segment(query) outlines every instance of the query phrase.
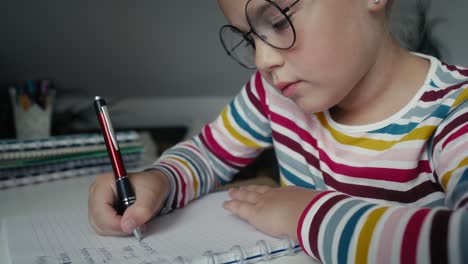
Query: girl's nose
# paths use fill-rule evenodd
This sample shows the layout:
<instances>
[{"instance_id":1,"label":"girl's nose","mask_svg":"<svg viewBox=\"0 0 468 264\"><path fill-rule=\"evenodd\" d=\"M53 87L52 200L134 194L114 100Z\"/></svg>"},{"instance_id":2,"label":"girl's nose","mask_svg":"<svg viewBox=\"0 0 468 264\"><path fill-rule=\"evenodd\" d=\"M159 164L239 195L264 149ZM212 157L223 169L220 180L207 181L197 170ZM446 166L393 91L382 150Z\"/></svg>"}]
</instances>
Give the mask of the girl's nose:
<instances>
[{"instance_id":1,"label":"girl's nose","mask_svg":"<svg viewBox=\"0 0 468 264\"><path fill-rule=\"evenodd\" d=\"M277 67L282 65L284 63L282 55L280 50L273 47L269 45L263 41L257 36L255 36L255 59L256 65L258 70L268 72Z\"/></svg>"}]
</instances>

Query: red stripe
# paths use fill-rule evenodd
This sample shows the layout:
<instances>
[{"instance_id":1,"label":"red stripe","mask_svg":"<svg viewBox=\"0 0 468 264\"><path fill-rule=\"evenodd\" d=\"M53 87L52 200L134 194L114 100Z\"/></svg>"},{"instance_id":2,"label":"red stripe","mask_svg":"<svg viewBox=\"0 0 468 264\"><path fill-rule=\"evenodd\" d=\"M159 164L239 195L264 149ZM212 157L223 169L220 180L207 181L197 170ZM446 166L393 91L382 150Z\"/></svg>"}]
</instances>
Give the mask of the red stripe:
<instances>
[{"instance_id":1,"label":"red stripe","mask_svg":"<svg viewBox=\"0 0 468 264\"><path fill-rule=\"evenodd\" d=\"M170 164L167 164L176 172L175 175L176 175L178 180L177 182L180 184L181 188L181 192L178 193L181 194L180 205L179 203L178 208L181 208L185 206L185 200L187 192L187 184L183 175L176 167ZM177 203L177 200L176 201Z\"/></svg>"},{"instance_id":2,"label":"red stripe","mask_svg":"<svg viewBox=\"0 0 468 264\"><path fill-rule=\"evenodd\" d=\"M193 144L189 144L185 143L187 144L182 144L186 147L189 148L194 152L199 153L197 154L201 154L201 151L197 148L192 145Z\"/></svg>"},{"instance_id":3,"label":"red stripe","mask_svg":"<svg viewBox=\"0 0 468 264\"><path fill-rule=\"evenodd\" d=\"M444 97L448 94L454 90L461 88L464 85L468 84L468 82L464 82L449 87L442 90L430 91L425 92L422 96L420 100L424 102L433 102L439 99Z\"/></svg>"},{"instance_id":4,"label":"red stripe","mask_svg":"<svg viewBox=\"0 0 468 264\"><path fill-rule=\"evenodd\" d=\"M319 156L321 157L321 161L328 165L335 173L342 174L351 177L366 179L384 180L392 182L408 182L414 180L422 173L433 173L428 160L419 161L412 169L398 169L369 167L355 167L337 163L332 160L323 149L318 148L316 139L311 136L310 132L306 131L290 120L271 111L271 120L276 123L288 128L298 135L300 139L308 143L319 152ZM292 150L304 156L310 165L314 166L315 168L320 169L318 158L314 156L308 151L305 151L300 143L276 131L273 131L272 134L276 141L286 146Z\"/></svg>"},{"instance_id":5,"label":"red stripe","mask_svg":"<svg viewBox=\"0 0 468 264\"><path fill-rule=\"evenodd\" d=\"M439 211L434 215L431 228L429 241L430 245L430 253L431 263L448 263L448 229L451 213L451 211L443 210L444 211Z\"/></svg>"},{"instance_id":6,"label":"red stripe","mask_svg":"<svg viewBox=\"0 0 468 264\"><path fill-rule=\"evenodd\" d=\"M178 170L172 165L166 162L162 161L159 163L167 169L167 170L171 172L171 176L172 176L176 184L175 185L175 193L171 206L172 209L179 208L177 204L177 199L181 194L182 198L182 204L185 199L185 193L186 189L185 186L185 182L181 177ZM181 193L179 190L179 186L181 187L182 191Z\"/></svg>"},{"instance_id":7,"label":"red stripe","mask_svg":"<svg viewBox=\"0 0 468 264\"><path fill-rule=\"evenodd\" d=\"M407 191L399 191L376 187L353 184L347 183L343 183L338 181L327 173L322 171L322 174L324 178L324 181L327 185L336 190L352 196L364 197L389 201L394 201L404 203L410 203L415 202L420 199L430 194L437 192L444 192L439 185L429 180L422 183L412 188Z\"/></svg>"},{"instance_id":8,"label":"red stripe","mask_svg":"<svg viewBox=\"0 0 468 264\"><path fill-rule=\"evenodd\" d=\"M252 162L255 158L244 158L236 157L232 155L227 151L225 150L217 143L212 134L211 129L209 126L205 126L204 130L203 131L203 137L200 137L205 146L214 154L220 159L224 162L228 164L233 167L236 167L245 166Z\"/></svg>"},{"instance_id":9,"label":"red stripe","mask_svg":"<svg viewBox=\"0 0 468 264\"><path fill-rule=\"evenodd\" d=\"M467 112L450 121L449 122L443 129L439 134L438 132L434 139L434 146L438 144L449 134L450 134L460 126L466 124L466 123L468 119L468 112Z\"/></svg>"},{"instance_id":10,"label":"red stripe","mask_svg":"<svg viewBox=\"0 0 468 264\"><path fill-rule=\"evenodd\" d=\"M274 112L271 112L271 121L284 127L287 128L292 131L300 137L300 139L308 143L313 147L318 150L317 141L311 134L310 131L308 131L300 127L293 121L289 119Z\"/></svg>"},{"instance_id":11,"label":"red stripe","mask_svg":"<svg viewBox=\"0 0 468 264\"><path fill-rule=\"evenodd\" d=\"M445 148L447 144L448 144L458 138L462 136L468 136L468 123L467 123L460 129L448 137L445 141L442 146L442 148Z\"/></svg>"},{"instance_id":12,"label":"red stripe","mask_svg":"<svg viewBox=\"0 0 468 264\"><path fill-rule=\"evenodd\" d=\"M338 163L334 162L327 154L326 152L319 148L319 155L322 162L326 163L333 172L338 174L342 174L351 177L356 178L378 180L382 180L392 182L398 182L400 183L409 182L417 178L422 173L433 173L428 160L421 160L410 169L403 169L375 167L356 167Z\"/></svg>"},{"instance_id":13,"label":"red stripe","mask_svg":"<svg viewBox=\"0 0 468 264\"><path fill-rule=\"evenodd\" d=\"M314 216L310 226L309 233L309 242L311 250L316 257L321 261L322 261L319 254L318 249L318 236L319 232L322 222L326 215L334 205L343 200L349 197L345 195L338 195L331 198L324 203L318 210Z\"/></svg>"},{"instance_id":14,"label":"red stripe","mask_svg":"<svg viewBox=\"0 0 468 264\"><path fill-rule=\"evenodd\" d=\"M264 108L260 106L261 102L258 98L256 98L252 91L252 90L250 82L246 84L246 90L247 96L249 100L254 107L259 113L265 117L266 117L265 109Z\"/></svg>"},{"instance_id":15,"label":"red stripe","mask_svg":"<svg viewBox=\"0 0 468 264\"><path fill-rule=\"evenodd\" d=\"M303 242L302 233L302 229L305 218L309 212L312 206L320 199L327 194L333 192L331 191L323 191L312 199L306 207L302 213L299 220L296 232L297 232L297 236L300 244L303 249L305 249ZM306 252L307 254L307 251L303 251Z\"/></svg>"},{"instance_id":16,"label":"red stripe","mask_svg":"<svg viewBox=\"0 0 468 264\"><path fill-rule=\"evenodd\" d=\"M269 112L268 110L268 106L266 102L266 96L265 89L263 85L262 77L260 72L257 72L255 76L255 87L261 103L263 108L265 112L264 113L265 116L268 116Z\"/></svg>"},{"instance_id":17,"label":"red stripe","mask_svg":"<svg viewBox=\"0 0 468 264\"><path fill-rule=\"evenodd\" d=\"M401 249L400 262L403 264L407 263L408 264L412 264L417 262L417 250L419 238L424 221L427 216L431 210L429 209L421 209L414 213L414 214L411 218L407 224L406 228L403 235L403 241L401 245Z\"/></svg>"},{"instance_id":18,"label":"red stripe","mask_svg":"<svg viewBox=\"0 0 468 264\"><path fill-rule=\"evenodd\" d=\"M453 65L449 65L445 63L441 63L445 66L451 71L456 71L462 75L467 76L468 76L468 69L463 68L459 68L459 67Z\"/></svg>"},{"instance_id":19,"label":"red stripe","mask_svg":"<svg viewBox=\"0 0 468 264\"><path fill-rule=\"evenodd\" d=\"M461 208L468 207L468 197L466 198L464 198L460 203L458 207L459 208ZM464 208L467 209L468 209L468 208Z\"/></svg>"},{"instance_id":20,"label":"red stripe","mask_svg":"<svg viewBox=\"0 0 468 264\"><path fill-rule=\"evenodd\" d=\"M284 145L295 152L303 156L306 160L309 165L314 167L318 169L320 169L319 160L312 154L308 151L305 151L300 144L284 135L281 134L276 131L272 131L272 136L275 140L275 141ZM305 166L307 165L306 163Z\"/></svg>"}]
</instances>

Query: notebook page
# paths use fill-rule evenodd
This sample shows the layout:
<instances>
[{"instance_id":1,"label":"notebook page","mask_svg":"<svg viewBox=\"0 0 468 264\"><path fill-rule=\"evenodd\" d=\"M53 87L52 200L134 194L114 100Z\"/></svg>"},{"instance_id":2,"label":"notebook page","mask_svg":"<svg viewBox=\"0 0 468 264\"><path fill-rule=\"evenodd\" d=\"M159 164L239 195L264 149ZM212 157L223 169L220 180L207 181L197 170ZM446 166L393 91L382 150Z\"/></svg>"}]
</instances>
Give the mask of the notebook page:
<instances>
[{"instance_id":1,"label":"notebook page","mask_svg":"<svg viewBox=\"0 0 468 264\"><path fill-rule=\"evenodd\" d=\"M9 253L14 264L38 263L42 264L83 263L166 263L181 255L185 257L199 257L206 251L223 252L227 251L235 245L239 245L244 248L255 246L256 242L262 239L269 243L278 243L277 239L266 236L244 221L232 215L222 208L222 202L228 199L226 192L222 192L208 195L190 204L185 208L160 217L149 223L145 231L143 240L139 242L134 237L103 237L95 234L88 223L86 208L54 214L26 217L16 217L6 218L4 225Z\"/></svg>"}]
</instances>

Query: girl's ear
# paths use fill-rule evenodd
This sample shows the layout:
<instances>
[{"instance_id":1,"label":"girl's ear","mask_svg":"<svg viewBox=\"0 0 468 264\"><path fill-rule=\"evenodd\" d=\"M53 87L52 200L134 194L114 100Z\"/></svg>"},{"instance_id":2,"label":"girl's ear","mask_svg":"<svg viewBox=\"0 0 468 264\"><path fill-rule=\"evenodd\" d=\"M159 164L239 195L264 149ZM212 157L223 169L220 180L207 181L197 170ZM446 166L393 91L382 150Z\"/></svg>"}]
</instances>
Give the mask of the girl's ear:
<instances>
[{"instance_id":1,"label":"girl's ear","mask_svg":"<svg viewBox=\"0 0 468 264\"><path fill-rule=\"evenodd\" d=\"M367 4L369 11L374 12L380 11L384 10L389 1L390 0L367 0Z\"/></svg>"}]
</instances>

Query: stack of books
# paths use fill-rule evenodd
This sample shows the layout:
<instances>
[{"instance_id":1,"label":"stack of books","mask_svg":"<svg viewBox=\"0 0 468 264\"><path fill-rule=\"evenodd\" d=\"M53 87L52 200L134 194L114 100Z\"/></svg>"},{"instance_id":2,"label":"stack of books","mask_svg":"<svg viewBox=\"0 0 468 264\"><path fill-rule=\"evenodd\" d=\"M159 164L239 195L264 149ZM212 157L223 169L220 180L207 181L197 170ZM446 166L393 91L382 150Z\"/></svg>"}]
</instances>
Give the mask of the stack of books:
<instances>
[{"instance_id":1,"label":"stack of books","mask_svg":"<svg viewBox=\"0 0 468 264\"><path fill-rule=\"evenodd\" d=\"M102 134L97 133L95 134L81 134L51 137L44 139L18 140L0 140L0 189L10 188L17 186L33 184L60 179L80 176L93 175L112 170L110 161ZM142 166L144 153L144 149L138 133L134 131L127 131L125 132L117 132L116 134L123 160L127 169L135 169Z\"/></svg>"}]
</instances>

